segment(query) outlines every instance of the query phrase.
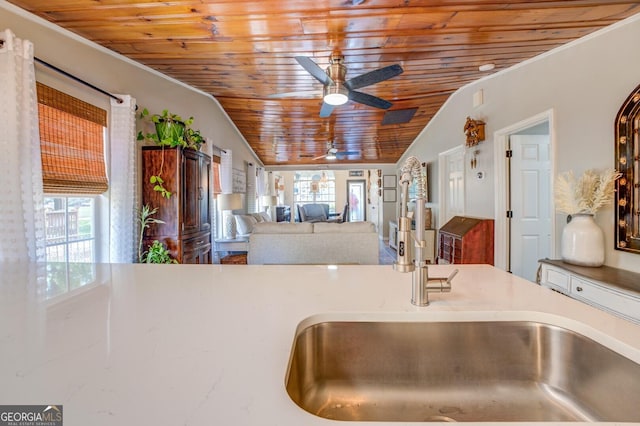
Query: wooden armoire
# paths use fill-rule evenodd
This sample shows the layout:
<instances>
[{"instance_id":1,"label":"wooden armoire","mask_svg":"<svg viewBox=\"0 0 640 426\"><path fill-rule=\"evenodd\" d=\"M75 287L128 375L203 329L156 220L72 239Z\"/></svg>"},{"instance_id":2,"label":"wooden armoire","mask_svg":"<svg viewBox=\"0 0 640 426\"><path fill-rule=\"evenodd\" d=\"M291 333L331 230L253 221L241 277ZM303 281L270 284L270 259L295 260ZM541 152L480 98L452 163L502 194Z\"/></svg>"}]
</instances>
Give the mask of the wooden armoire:
<instances>
[{"instance_id":1,"label":"wooden armoire","mask_svg":"<svg viewBox=\"0 0 640 426\"><path fill-rule=\"evenodd\" d=\"M494 220L459 216L455 216L439 229L438 246L438 263L451 264L494 264Z\"/></svg>"},{"instance_id":2,"label":"wooden armoire","mask_svg":"<svg viewBox=\"0 0 640 426\"><path fill-rule=\"evenodd\" d=\"M153 217L162 220L164 224L151 224L144 234L143 243L145 248L156 240L165 244L172 256L181 263L212 263L211 240L211 213L210 209L212 193L211 157L204 153L191 149L148 146L142 148L142 205L148 204L152 209L157 207L158 211ZM168 198L163 197L160 192L153 190L153 185L149 182L151 176L160 174L160 169L165 188L173 194Z\"/></svg>"}]
</instances>

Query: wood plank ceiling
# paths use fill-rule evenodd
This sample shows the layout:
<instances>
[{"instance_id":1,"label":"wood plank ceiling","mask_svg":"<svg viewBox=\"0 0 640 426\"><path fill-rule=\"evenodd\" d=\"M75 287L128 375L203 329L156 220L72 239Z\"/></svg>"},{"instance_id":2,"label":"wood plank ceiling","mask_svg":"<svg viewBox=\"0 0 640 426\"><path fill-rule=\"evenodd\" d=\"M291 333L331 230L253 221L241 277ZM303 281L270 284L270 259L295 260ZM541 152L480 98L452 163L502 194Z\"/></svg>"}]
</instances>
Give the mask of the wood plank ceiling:
<instances>
[{"instance_id":1,"label":"wood plank ceiling","mask_svg":"<svg viewBox=\"0 0 640 426\"><path fill-rule=\"evenodd\" d=\"M351 155L339 156L333 163L395 163L450 95L461 86L488 75L477 67L491 62L496 72L640 12L640 2L609 0L540 0L536 1L460 0L216 0L132 1L114 0L8 0L14 4L82 36L212 95L218 100L263 163L268 166L330 163L326 158L314 159L325 154L331 141L339 152L350 151ZM352 101L337 107L327 119L319 117L322 101L322 85L295 60L296 55L309 57L324 70L332 53L342 54L348 71L346 80L388 65L399 64L405 71L400 75L358 90L388 100L393 104L388 110L418 109L409 122L397 124L381 124L386 111ZM462 129L451 129L462 136Z\"/></svg>"}]
</instances>

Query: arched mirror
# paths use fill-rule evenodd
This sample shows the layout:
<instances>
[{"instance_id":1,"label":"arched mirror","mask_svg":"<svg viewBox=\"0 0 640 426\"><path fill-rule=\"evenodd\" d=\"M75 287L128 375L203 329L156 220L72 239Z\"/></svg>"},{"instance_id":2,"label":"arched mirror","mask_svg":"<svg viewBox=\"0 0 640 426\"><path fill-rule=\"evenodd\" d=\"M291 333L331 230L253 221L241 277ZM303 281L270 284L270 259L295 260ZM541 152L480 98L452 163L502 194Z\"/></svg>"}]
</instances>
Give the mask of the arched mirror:
<instances>
[{"instance_id":1,"label":"arched mirror","mask_svg":"<svg viewBox=\"0 0 640 426\"><path fill-rule=\"evenodd\" d=\"M638 86L624 102L616 118L615 127L615 147L616 169L623 174L617 181L617 189L615 197L615 233L616 237L615 244L616 249L640 254L640 208L639 203L640 181L640 137L639 133L640 121L640 86Z\"/></svg>"}]
</instances>

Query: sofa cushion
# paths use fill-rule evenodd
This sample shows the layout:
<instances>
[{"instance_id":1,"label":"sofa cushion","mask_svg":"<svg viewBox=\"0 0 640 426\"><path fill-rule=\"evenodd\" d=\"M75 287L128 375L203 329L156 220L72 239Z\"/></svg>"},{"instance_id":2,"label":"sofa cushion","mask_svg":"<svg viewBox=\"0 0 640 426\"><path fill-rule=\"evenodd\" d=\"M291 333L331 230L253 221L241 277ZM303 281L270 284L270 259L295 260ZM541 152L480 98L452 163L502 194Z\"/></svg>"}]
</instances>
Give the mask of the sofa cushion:
<instances>
[{"instance_id":1,"label":"sofa cushion","mask_svg":"<svg viewBox=\"0 0 640 426\"><path fill-rule=\"evenodd\" d=\"M254 234L309 234L313 232L313 223L303 222L302 223L276 222L262 222L255 225L253 229Z\"/></svg>"},{"instance_id":2,"label":"sofa cushion","mask_svg":"<svg viewBox=\"0 0 640 426\"><path fill-rule=\"evenodd\" d=\"M258 222L253 216L249 215L235 215L237 230L238 234L243 235L248 235L252 233L254 227Z\"/></svg>"},{"instance_id":3,"label":"sofa cushion","mask_svg":"<svg viewBox=\"0 0 640 426\"><path fill-rule=\"evenodd\" d=\"M251 216L255 218L257 222L257 223L264 222L265 220L263 216L259 213L251 213Z\"/></svg>"},{"instance_id":4,"label":"sofa cushion","mask_svg":"<svg viewBox=\"0 0 640 426\"><path fill-rule=\"evenodd\" d=\"M375 225L371 222L353 222L337 223L321 222L313 223L314 227L314 233L353 233L376 232Z\"/></svg>"}]
</instances>

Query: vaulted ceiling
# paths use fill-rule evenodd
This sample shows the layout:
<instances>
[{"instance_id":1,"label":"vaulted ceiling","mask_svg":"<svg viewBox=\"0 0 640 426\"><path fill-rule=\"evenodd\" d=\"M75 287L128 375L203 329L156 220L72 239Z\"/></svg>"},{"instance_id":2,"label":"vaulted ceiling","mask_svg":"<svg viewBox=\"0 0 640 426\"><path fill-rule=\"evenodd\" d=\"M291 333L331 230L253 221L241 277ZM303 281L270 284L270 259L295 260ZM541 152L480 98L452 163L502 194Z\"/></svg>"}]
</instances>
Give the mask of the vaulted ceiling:
<instances>
[{"instance_id":1,"label":"vaulted ceiling","mask_svg":"<svg viewBox=\"0 0 640 426\"><path fill-rule=\"evenodd\" d=\"M214 96L220 103L264 165L319 164L333 162L323 157L331 141L337 150L339 163L395 163L455 89L489 74L501 70L640 12L640 2L616 0L540 0L536 1L460 0L213 0L135 1L113 0L8 0L14 4L58 25ZM347 73L345 80L396 64L402 67L402 74L356 89L369 101L369 95L389 101L392 105L386 110L351 100L336 108L327 117L321 117L323 85L304 68L296 57L308 57L324 71L332 54L343 55ZM493 71L479 71L479 65L494 64ZM380 80L375 72L366 83Z\"/></svg>"}]
</instances>

